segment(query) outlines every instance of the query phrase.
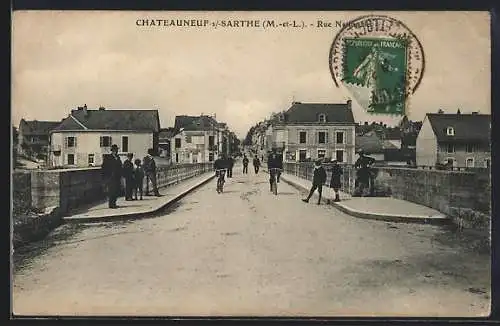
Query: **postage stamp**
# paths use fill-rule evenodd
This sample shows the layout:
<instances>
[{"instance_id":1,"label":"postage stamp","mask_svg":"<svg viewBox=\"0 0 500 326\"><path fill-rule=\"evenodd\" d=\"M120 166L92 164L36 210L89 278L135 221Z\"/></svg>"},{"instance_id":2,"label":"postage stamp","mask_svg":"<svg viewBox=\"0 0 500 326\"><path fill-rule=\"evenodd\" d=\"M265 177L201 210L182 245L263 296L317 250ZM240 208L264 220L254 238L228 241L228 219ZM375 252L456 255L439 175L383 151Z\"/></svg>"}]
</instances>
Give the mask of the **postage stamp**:
<instances>
[{"instance_id":1,"label":"postage stamp","mask_svg":"<svg viewBox=\"0 0 500 326\"><path fill-rule=\"evenodd\" d=\"M423 76L425 62L422 45L415 35L400 21L390 17L381 15L361 16L349 22L339 31L331 46L329 62L332 76L337 87L344 86L362 108L369 113L376 114L401 115L408 114L408 100L418 87Z\"/></svg>"}]
</instances>

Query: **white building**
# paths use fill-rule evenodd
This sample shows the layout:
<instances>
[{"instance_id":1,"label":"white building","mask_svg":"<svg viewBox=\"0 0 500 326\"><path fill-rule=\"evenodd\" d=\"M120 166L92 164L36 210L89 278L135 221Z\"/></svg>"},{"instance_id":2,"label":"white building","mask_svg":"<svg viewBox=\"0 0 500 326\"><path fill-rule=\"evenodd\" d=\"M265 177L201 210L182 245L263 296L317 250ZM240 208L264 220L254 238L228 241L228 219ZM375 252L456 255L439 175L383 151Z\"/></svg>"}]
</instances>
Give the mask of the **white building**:
<instances>
[{"instance_id":1,"label":"white building","mask_svg":"<svg viewBox=\"0 0 500 326\"><path fill-rule=\"evenodd\" d=\"M97 110L90 110L85 106L74 110L62 121L60 125L50 132L50 142L49 163L50 167L81 167L98 166L102 164L104 155L110 154L111 145L116 144L119 148L119 155L124 159L128 153L133 153L135 158L143 159L147 154L150 148L156 153L158 149L158 135L160 127L158 110L108 110L102 107Z\"/></svg>"},{"instance_id":2,"label":"white building","mask_svg":"<svg viewBox=\"0 0 500 326\"><path fill-rule=\"evenodd\" d=\"M466 167L471 168L476 167L489 168L491 163L491 148L490 144L491 128L491 115L472 113L466 114L457 112L457 114L433 113L435 114L428 113L425 117L416 142L416 162L418 166L434 166L437 164L445 164L449 162L455 167Z\"/></svg>"},{"instance_id":3,"label":"white building","mask_svg":"<svg viewBox=\"0 0 500 326\"><path fill-rule=\"evenodd\" d=\"M174 128L175 131L170 143L171 155L171 161L174 163L201 163L214 161L220 153L226 153L227 143L227 129L225 125L217 122L213 117L205 115L197 116L192 116L183 115L176 116Z\"/></svg>"}]
</instances>

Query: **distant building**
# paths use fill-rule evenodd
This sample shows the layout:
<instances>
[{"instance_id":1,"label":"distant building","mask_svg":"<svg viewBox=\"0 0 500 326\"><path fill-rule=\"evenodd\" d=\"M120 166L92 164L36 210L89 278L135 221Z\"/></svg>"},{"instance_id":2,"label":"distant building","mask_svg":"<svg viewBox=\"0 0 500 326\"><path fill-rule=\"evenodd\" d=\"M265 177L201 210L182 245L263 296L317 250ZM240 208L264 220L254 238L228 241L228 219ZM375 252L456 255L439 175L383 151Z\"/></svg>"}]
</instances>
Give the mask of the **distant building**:
<instances>
[{"instance_id":1,"label":"distant building","mask_svg":"<svg viewBox=\"0 0 500 326\"><path fill-rule=\"evenodd\" d=\"M135 157L141 159L147 155L148 149L152 148L156 155L158 148L160 126L158 110L120 110L100 108L96 110L87 109L86 105L73 110L57 127L51 131L50 143L50 165L60 167L79 167L98 166L102 164L104 155L109 154L111 145L115 144L119 146L119 155L124 159L127 153L133 153Z\"/></svg>"},{"instance_id":2,"label":"distant building","mask_svg":"<svg viewBox=\"0 0 500 326\"><path fill-rule=\"evenodd\" d=\"M228 147L222 145L227 141L227 126L218 122L214 117L206 115L194 116L181 115L175 117L174 134L171 140L171 159L173 163L192 163L211 162L215 160L219 154L228 154L223 150Z\"/></svg>"},{"instance_id":3,"label":"distant building","mask_svg":"<svg viewBox=\"0 0 500 326\"><path fill-rule=\"evenodd\" d=\"M456 167L490 167L491 153L490 145L491 125L491 119L490 115L480 114L476 113L468 114L461 113L451 114L440 113L434 114L428 113L424 120L416 141L416 163L420 166L434 166L437 164L445 164L449 162Z\"/></svg>"},{"instance_id":4,"label":"distant building","mask_svg":"<svg viewBox=\"0 0 500 326\"><path fill-rule=\"evenodd\" d=\"M165 159L170 160L171 152L171 139L175 134L175 129L171 127L169 128L165 128L160 130L159 135L159 140L158 144L159 150L159 156L162 157L167 158Z\"/></svg>"},{"instance_id":5,"label":"distant building","mask_svg":"<svg viewBox=\"0 0 500 326\"><path fill-rule=\"evenodd\" d=\"M26 156L35 158L39 156L47 157L49 146L49 141L50 131L57 127L62 121L40 121L36 120L28 121L24 119L21 119L18 130L17 143L13 143L17 146L17 152Z\"/></svg>"},{"instance_id":6,"label":"distant building","mask_svg":"<svg viewBox=\"0 0 500 326\"><path fill-rule=\"evenodd\" d=\"M291 107L280 115L278 122L274 123L272 128L272 146L283 149L285 161L299 161L314 160L320 158L329 159L337 159L339 162L352 164L355 159L355 123L351 106L351 100L344 104L310 103L293 102Z\"/></svg>"}]
</instances>

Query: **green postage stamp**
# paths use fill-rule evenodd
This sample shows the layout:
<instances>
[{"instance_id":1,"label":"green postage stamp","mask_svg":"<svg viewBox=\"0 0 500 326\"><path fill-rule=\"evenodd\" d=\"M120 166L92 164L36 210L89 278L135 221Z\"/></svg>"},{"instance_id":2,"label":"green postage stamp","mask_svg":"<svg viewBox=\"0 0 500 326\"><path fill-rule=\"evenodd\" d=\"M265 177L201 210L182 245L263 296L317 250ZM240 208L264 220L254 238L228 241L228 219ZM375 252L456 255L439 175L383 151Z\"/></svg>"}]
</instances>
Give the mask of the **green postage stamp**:
<instances>
[{"instance_id":1,"label":"green postage stamp","mask_svg":"<svg viewBox=\"0 0 500 326\"><path fill-rule=\"evenodd\" d=\"M421 44L409 29L401 22L386 16L363 16L350 22L339 32L332 45L330 53L330 71L337 87L343 86L361 107L371 114L404 115L408 114L408 101L419 85L424 69L424 58Z\"/></svg>"},{"instance_id":2,"label":"green postage stamp","mask_svg":"<svg viewBox=\"0 0 500 326\"><path fill-rule=\"evenodd\" d=\"M343 77L342 81L350 88L354 90L357 86L366 88L370 92L367 96L368 102L366 106L367 111L374 113L396 114L400 115L405 112L405 106L406 56L406 42L403 40L379 39L356 39L350 38L345 40L344 50L345 52L345 59L343 67Z\"/></svg>"}]
</instances>

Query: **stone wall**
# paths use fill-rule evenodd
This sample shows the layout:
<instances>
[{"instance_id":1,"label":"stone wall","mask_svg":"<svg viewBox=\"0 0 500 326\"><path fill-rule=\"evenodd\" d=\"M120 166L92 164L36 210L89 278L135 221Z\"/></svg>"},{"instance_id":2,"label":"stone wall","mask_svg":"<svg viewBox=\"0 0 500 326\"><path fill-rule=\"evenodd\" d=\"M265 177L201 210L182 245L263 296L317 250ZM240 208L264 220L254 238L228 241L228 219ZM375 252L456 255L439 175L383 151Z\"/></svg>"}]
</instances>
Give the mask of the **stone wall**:
<instances>
[{"instance_id":1,"label":"stone wall","mask_svg":"<svg viewBox=\"0 0 500 326\"><path fill-rule=\"evenodd\" d=\"M468 171L449 171L414 168L386 167L374 167L375 179L374 186L377 196L390 196L433 208L451 217L458 225L485 230L489 228L491 217L491 182L489 169L472 169ZM285 163L285 172L312 181L313 163ZM351 194L354 192L354 182L356 174L352 165L343 165L343 183L341 191ZM329 171L329 164L325 164L325 169ZM328 173L327 185L330 180L330 173Z\"/></svg>"},{"instance_id":2,"label":"stone wall","mask_svg":"<svg viewBox=\"0 0 500 326\"><path fill-rule=\"evenodd\" d=\"M80 169L40 170L28 172L17 172L13 173L13 185L14 205L13 209L15 213L25 210L33 209L42 211L48 208L54 207L58 207L61 214L67 214L70 210L80 206L97 202L106 198L106 187L103 181L100 168L86 168ZM180 182L184 180L212 170L212 163L200 163L198 164L184 164L158 167L157 178L157 183L160 188L172 185Z\"/></svg>"}]
</instances>

